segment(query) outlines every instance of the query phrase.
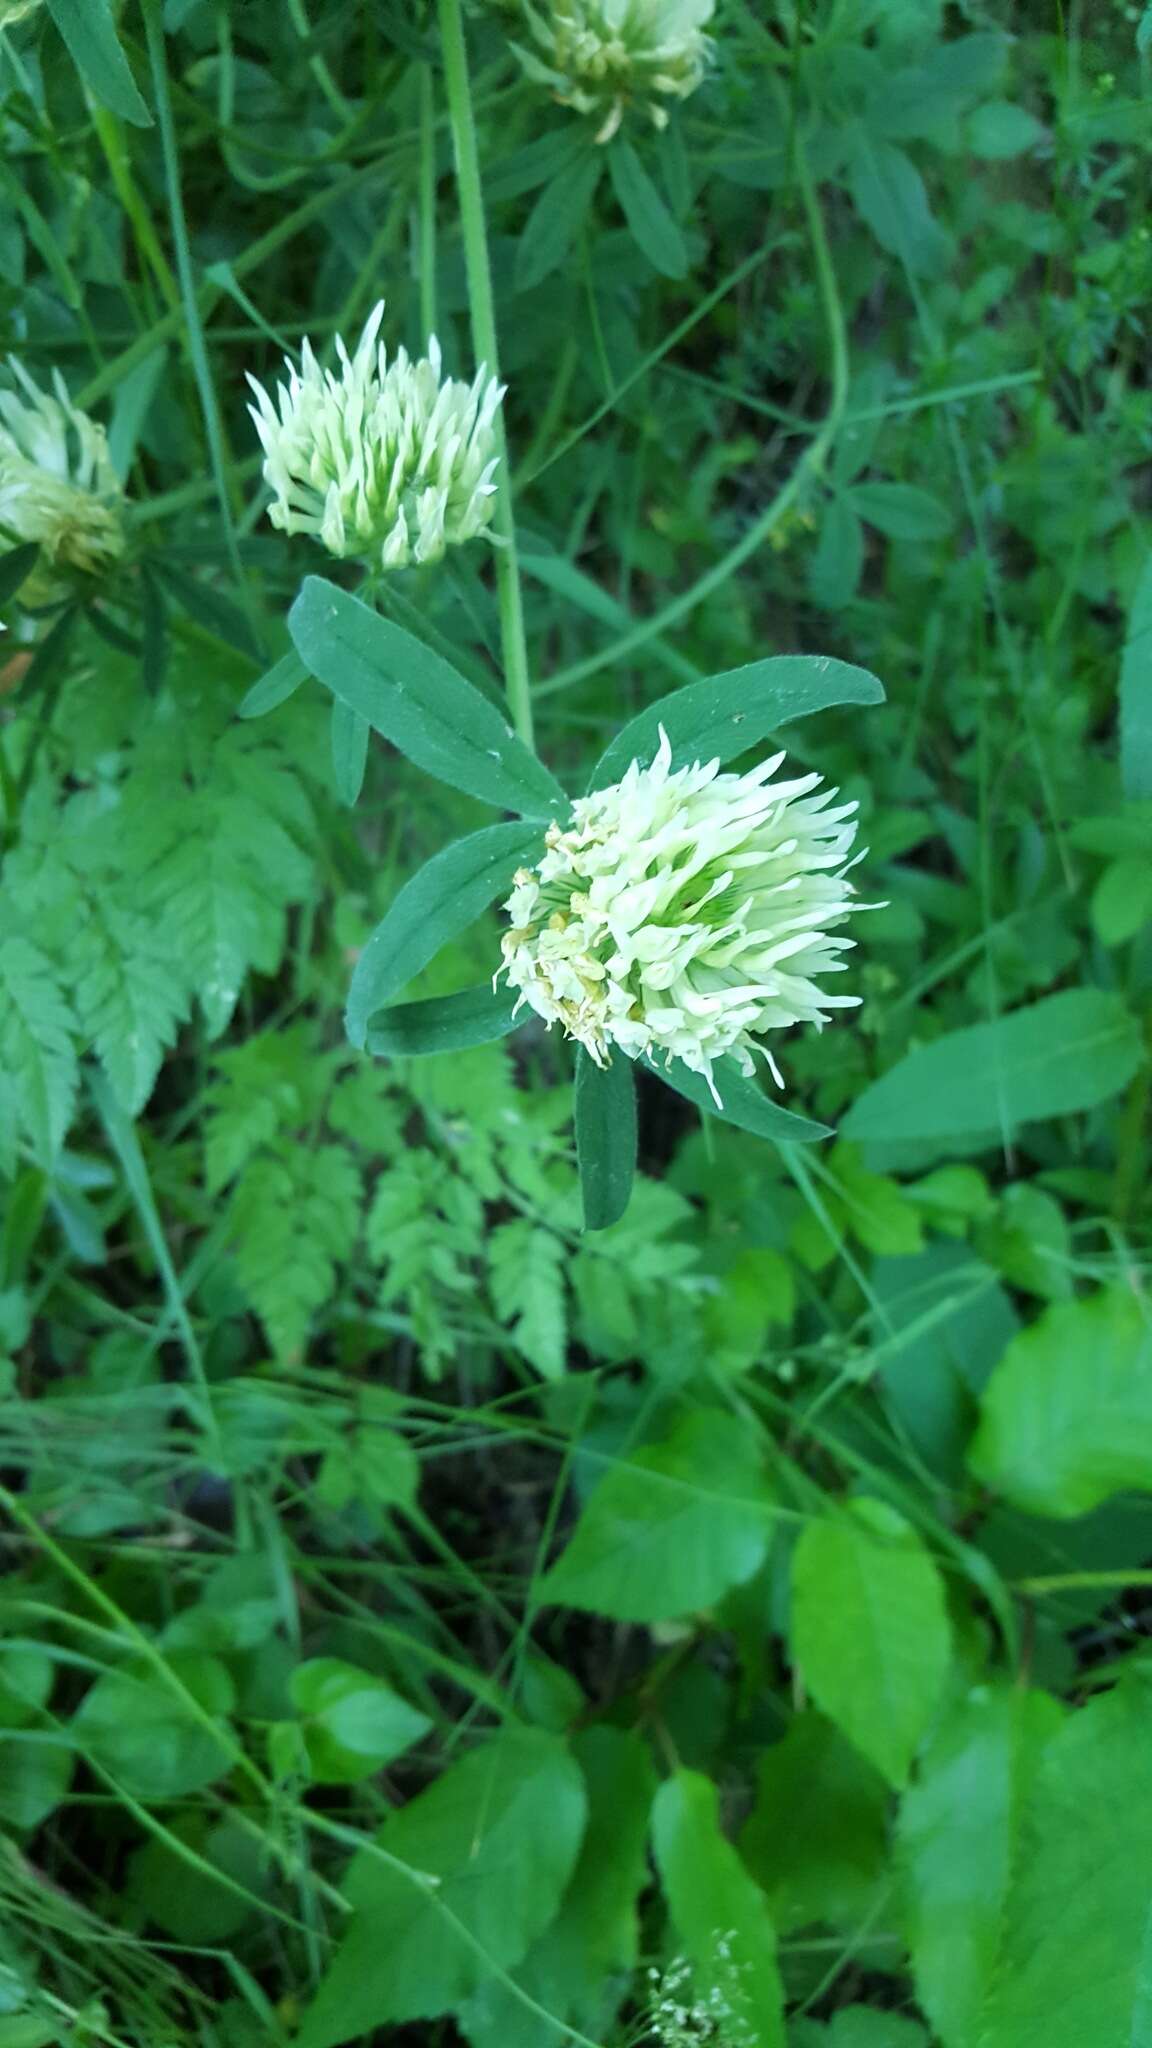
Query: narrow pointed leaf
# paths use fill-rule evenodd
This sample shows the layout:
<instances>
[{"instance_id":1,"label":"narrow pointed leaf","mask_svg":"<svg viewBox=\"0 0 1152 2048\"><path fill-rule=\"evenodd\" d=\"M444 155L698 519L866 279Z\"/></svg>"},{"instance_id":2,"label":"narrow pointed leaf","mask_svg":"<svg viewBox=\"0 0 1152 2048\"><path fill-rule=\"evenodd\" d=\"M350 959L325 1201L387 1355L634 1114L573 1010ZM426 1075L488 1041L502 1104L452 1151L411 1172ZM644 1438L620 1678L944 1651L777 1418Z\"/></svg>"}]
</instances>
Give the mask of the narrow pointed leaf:
<instances>
[{"instance_id":1,"label":"narrow pointed leaf","mask_svg":"<svg viewBox=\"0 0 1152 2048\"><path fill-rule=\"evenodd\" d=\"M289 625L299 656L339 699L425 772L490 804L529 817L548 819L567 802L560 785L510 728L503 715L440 655L391 621L380 617L361 601L321 578L308 577L289 615Z\"/></svg>"},{"instance_id":2,"label":"narrow pointed leaf","mask_svg":"<svg viewBox=\"0 0 1152 2048\"><path fill-rule=\"evenodd\" d=\"M606 1068L599 1068L581 1047L577 1053L575 1091L575 1127L585 1229L602 1230L619 1220L628 1206L636 1165L637 1131L634 1076L631 1061L617 1049Z\"/></svg>"},{"instance_id":3,"label":"narrow pointed leaf","mask_svg":"<svg viewBox=\"0 0 1152 2048\"><path fill-rule=\"evenodd\" d=\"M883 685L869 671L829 657L797 655L772 657L693 682L650 705L619 732L597 764L588 786L598 789L619 781L633 758L645 765L655 755L662 726L671 744L674 768L717 759L724 763L754 747L791 720L842 704L875 705L884 701Z\"/></svg>"},{"instance_id":4,"label":"narrow pointed leaf","mask_svg":"<svg viewBox=\"0 0 1152 2048\"><path fill-rule=\"evenodd\" d=\"M377 1011L369 1021L365 1048L372 1054L396 1058L435 1054L490 1043L507 1036L521 1020L515 1018L516 992L485 983L455 994L397 1005Z\"/></svg>"},{"instance_id":5,"label":"narrow pointed leaf","mask_svg":"<svg viewBox=\"0 0 1152 2048\"><path fill-rule=\"evenodd\" d=\"M515 868L538 857L542 834L531 824L513 822L490 826L442 850L404 886L362 951L352 981L345 1018L348 1037L354 1045L363 1047L370 1020L404 989L445 943L470 925L500 895L510 890Z\"/></svg>"},{"instance_id":6,"label":"narrow pointed leaf","mask_svg":"<svg viewBox=\"0 0 1152 2048\"><path fill-rule=\"evenodd\" d=\"M829 1127L778 1107L756 1083L742 1076L732 1061L722 1061L713 1069L722 1104L719 1108L702 1076L695 1074L679 1060L673 1060L668 1066L645 1059L644 1066L661 1081L705 1112L757 1135L782 1143L809 1143L831 1135Z\"/></svg>"},{"instance_id":7,"label":"narrow pointed leaf","mask_svg":"<svg viewBox=\"0 0 1152 2048\"><path fill-rule=\"evenodd\" d=\"M237 715L245 719L251 719L270 711L289 699L308 678L310 671L293 650L286 654L249 689L238 706Z\"/></svg>"},{"instance_id":8,"label":"narrow pointed leaf","mask_svg":"<svg viewBox=\"0 0 1152 2048\"><path fill-rule=\"evenodd\" d=\"M151 127L152 117L138 90L118 40L108 0L47 0L48 10L83 81L97 99L123 119L139 127Z\"/></svg>"},{"instance_id":9,"label":"narrow pointed leaf","mask_svg":"<svg viewBox=\"0 0 1152 2048\"><path fill-rule=\"evenodd\" d=\"M10 549L0 556L0 605L9 602L15 595L36 564L40 551L38 542L29 542Z\"/></svg>"},{"instance_id":10,"label":"narrow pointed leaf","mask_svg":"<svg viewBox=\"0 0 1152 2048\"><path fill-rule=\"evenodd\" d=\"M366 766L370 726L362 716L339 699L335 699L332 708L331 739L334 781L339 798L348 808L355 805L362 790Z\"/></svg>"}]
</instances>

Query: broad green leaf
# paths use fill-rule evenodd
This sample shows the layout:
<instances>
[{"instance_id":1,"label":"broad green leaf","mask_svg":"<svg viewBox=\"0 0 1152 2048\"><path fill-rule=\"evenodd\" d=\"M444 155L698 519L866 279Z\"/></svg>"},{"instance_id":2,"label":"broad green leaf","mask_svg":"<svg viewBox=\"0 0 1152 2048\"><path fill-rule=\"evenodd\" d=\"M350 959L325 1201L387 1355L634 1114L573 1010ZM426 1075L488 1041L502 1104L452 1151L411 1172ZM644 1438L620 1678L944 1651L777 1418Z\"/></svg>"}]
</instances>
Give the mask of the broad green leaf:
<instances>
[{"instance_id":1,"label":"broad green leaf","mask_svg":"<svg viewBox=\"0 0 1152 2048\"><path fill-rule=\"evenodd\" d=\"M1134 1075L1143 1057L1139 1028L1120 995L1086 987L1049 996L989 1023L962 1028L908 1054L858 1098L841 1127L844 1136L861 1141L925 1140L975 1134L1008 1134L1023 1123L1091 1108L1117 1094Z\"/></svg>"},{"instance_id":2,"label":"broad green leaf","mask_svg":"<svg viewBox=\"0 0 1152 2048\"><path fill-rule=\"evenodd\" d=\"M244 720L254 718L274 709L287 700L308 680L310 672L293 650L286 654L248 690L237 708L237 715Z\"/></svg>"},{"instance_id":3,"label":"broad green leaf","mask_svg":"<svg viewBox=\"0 0 1152 2048\"><path fill-rule=\"evenodd\" d=\"M601 1231L619 1220L627 1208L635 1172L637 1149L635 1086L632 1063L617 1049L611 1054L607 1068L598 1067L581 1046L577 1051L575 1089L575 1130L585 1229Z\"/></svg>"},{"instance_id":4,"label":"broad green leaf","mask_svg":"<svg viewBox=\"0 0 1152 2048\"><path fill-rule=\"evenodd\" d=\"M152 126L152 117L138 90L120 45L108 0L47 0L48 10L84 82L98 100L123 119L139 127Z\"/></svg>"},{"instance_id":5,"label":"broad green leaf","mask_svg":"<svg viewBox=\"0 0 1152 2048\"><path fill-rule=\"evenodd\" d=\"M308 577L290 613L289 625L299 657L336 697L427 773L496 807L547 820L567 801L559 784L513 732L503 715L441 656L394 622L382 618L357 598L321 578Z\"/></svg>"},{"instance_id":6,"label":"broad green leaf","mask_svg":"<svg viewBox=\"0 0 1152 2048\"><path fill-rule=\"evenodd\" d=\"M791 1638L794 1659L814 1701L891 1783L900 1787L906 1780L910 1764L939 1704L950 1657L950 1633L942 1585L936 1567L913 1527L885 1502L857 1497L826 1518L807 1524L793 1556Z\"/></svg>"},{"instance_id":7,"label":"broad green leaf","mask_svg":"<svg viewBox=\"0 0 1152 2048\"><path fill-rule=\"evenodd\" d=\"M593 790L618 782L634 759L646 766L656 754L661 726L668 733L674 768L717 758L724 763L755 747L789 721L841 704L870 705L884 702L883 686L868 671L829 657L798 655L771 657L691 683L653 703L622 728L598 762L588 784Z\"/></svg>"},{"instance_id":8,"label":"broad green leaf","mask_svg":"<svg viewBox=\"0 0 1152 2048\"><path fill-rule=\"evenodd\" d=\"M966 141L971 152L979 158L995 161L1009 159L1020 155L1043 142L1047 132L1042 122L1023 106L1008 101L989 101L973 111L966 124Z\"/></svg>"},{"instance_id":9,"label":"broad green leaf","mask_svg":"<svg viewBox=\"0 0 1152 2048\"><path fill-rule=\"evenodd\" d=\"M858 588L863 568L865 539L860 519L846 495L829 497L822 514L816 548L810 558L808 580L812 598L821 608L833 611L840 610L852 600Z\"/></svg>"},{"instance_id":10,"label":"broad green leaf","mask_svg":"<svg viewBox=\"0 0 1152 2048\"><path fill-rule=\"evenodd\" d=\"M1152 555L1143 570L1133 598L1122 657L1120 680L1120 749L1124 795L1136 799L1152 797Z\"/></svg>"},{"instance_id":11,"label":"broad green leaf","mask_svg":"<svg viewBox=\"0 0 1152 2048\"><path fill-rule=\"evenodd\" d=\"M1145 2048L1152 2036L1152 1760L1148 1741L1149 1697L1145 1684L1134 1684L1095 1699L1072 1715L1046 1746L1025 1811L1008 1893L992 1985L978 2024L978 2048Z\"/></svg>"},{"instance_id":12,"label":"broad green leaf","mask_svg":"<svg viewBox=\"0 0 1152 2048\"><path fill-rule=\"evenodd\" d=\"M809 1143L831 1135L828 1127L781 1108L764 1093L757 1083L742 1076L732 1059L722 1061L712 1069L722 1104L719 1108L704 1079L677 1060L666 1064L645 1059L643 1065L663 1083L696 1105L702 1112L779 1143Z\"/></svg>"},{"instance_id":13,"label":"broad green leaf","mask_svg":"<svg viewBox=\"0 0 1152 2048\"><path fill-rule=\"evenodd\" d=\"M218 1780L231 1768L234 1746L227 1741L223 1718L233 1703L233 1687L225 1666L214 1657L194 1652L171 1653L167 1661L183 1686L221 1729L219 1735L194 1714L190 1705L147 1664L138 1662L106 1672L87 1692L71 1723L78 1746L87 1750L132 1796L148 1801L181 1798Z\"/></svg>"},{"instance_id":14,"label":"broad green leaf","mask_svg":"<svg viewBox=\"0 0 1152 2048\"><path fill-rule=\"evenodd\" d=\"M678 1944L691 1962L695 2000L682 1996L676 2003L700 2003L715 2017L719 2039L739 2041L743 2048L785 2048L783 1997L776 1957L776 1936L766 1898L719 1827L717 1790L710 1780L695 1771L679 1770L660 1787L653 1810L652 1832L654 1855Z\"/></svg>"},{"instance_id":15,"label":"broad green leaf","mask_svg":"<svg viewBox=\"0 0 1152 2048\"><path fill-rule=\"evenodd\" d=\"M494 990L486 983L451 995L392 1006L376 1011L367 1022L366 1049L371 1054L394 1058L435 1054L498 1041L513 1031L522 1019L515 1016L517 991L504 989Z\"/></svg>"},{"instance_id":16,"label":"broad green leaf","mask_svg":"<svg viewBox=\"0 0 1152 2048\"><path fill-rule=\"evenodd\" d=\"M603 168L603 153L592 149L586 156L567 166L544 187L527 220L516 254L515 288L518 293L534 289L563 264L589 212Z\"/></svg>"},{"instance_id":17,"label":"broad green leaf","mask_svg":"<svg viewBox=\"0 0 1152 2048\"><path fill-rule=\"evenodd\" d=\"M944 141L956 120L974 100L995 88L1004 69L1012 40L999 31L973 34L931 44L923 60L888 75L874 105L869 107L869 123L888 139L930 138Z\"/></svg>"},{"instance_id":18,"label":"broad green leaf","mask_svg":"<svg viewBox=\"0 0 1152 2048\"><path fill-rule=\"evenodd\" d=\"M38 542L33 541L9 549L0 555L0 605L8 603L16 594L37 563L40 551Z\"/></svg>"},{"instance_id":19,"label":"broad green leaf","mask_svg":"<svg viewBox=\"0 0 1152 2048\"><path fill-rule=\"evenodd\" d=\"M631 1454L606 1473L587 1501L571 1540L542 1583L542 1600L625 1620L650 1621L697 1612L711 1606L729 1590L753 1576L766 1558L771 1533L773 1502L754 1434L731 1415L703 1408L683 1417L664 1441Z\"/></svg>"},{"instance_id":20,"label":"broad green leaf","mask_svg":"<svg viewBox=\"0 0 1152 2048\"><path fill-rule=\"evenodd\" d=\"M919 2023L897 2012L858 2005L841 2008L827 2024L807 2019L800 2020L789 2032L789 2048L929 2048L928 2035Z\"/></svg>"},{"instance_id":21,"label":"broad green leaf","mask_svg":"<svg viewBox=\"0 0 1152 2048\"><path fill-rule=\"evenodd\" d=\"M23 1829L37 1829L68 1794L78 1761L66 1739L39 1731L9 1735L0 1733L0 1822Z\"/></svg>"},{"instance_id":22,"label":"broad green leaf","mask_svg":"<svg viewBox=\"0 0 1152 2048\"><path fill-rule=\"evenodd\" d=\"M1020 1850L1020 1822L1024 1796L1043 1743L1058 1723L1059 1711L1051 1698L1000 1683L975 1686L958 1700L926 1750L916 1782L904 1793L899 1816L899 1860L903 1879L904 1915L919 1999L946 2048L977 2048L979 2015L994 1969L1011 1873Z\"/></svg>"},{"instance_id":23,"label":"broad green leaf","mask_svg":"<svg viewBox=\"0 0 1152 2048\"><path fill-rule=\"evenodd\" d=\"M767 1896L775 1924L782 1933L820 1922L849 1931L864 1923L887 1868L889 1789L883 1777L824 1717L810 1709L795 1715L782 1739L767 1746L759 1759L755 1805L739 1839L740 1852Z\"/></svg>"},{"instance_id":24,"label":"broad green leaf","mask_svg":"<svg viewBox=\"0 0 1152 2048\"><path fill-rule=\"evenodd\" d=\"M1091 909L1093 924L1102 944L1110 947L1125 944L1152 919L1152 863L1146 854L1133 854L1113 862L1105 869L1093 894Z\"/></svg>"},{"instance_id":25,"label":"broad green leaf","mask_svg":"<svg viewBox=\"0 0 1152 2048\"><path fill-rule=\"evenodd\" d=\"M980 1422L968 1460L979 1479L1029 1513L1065 1517L1083 1515L1117 1492L1135 1488L1152 1492L1152 1319L1137 1295L1118 1285L1081 1300L1054 1305L1011 1343L982 1396Z\"/></svg>"},{"instance_id":26,"label":"broad green leaf","mask_svg":"<svg viewBox=\"0 0 1152 2048\"><path fill-rule=\"evenodd\" d=\"M937 274L951 255L951 241L932 216L922 177L906 153L889 142L872 138L862 128L857 134L849 160L849 188L854 205L882 247L907 265L913 273Z\"/></svg>"},{"instance_id":27,"label":"broad green leaf","mask_svg":"<svg viewBox=\"0 0 1152 2048\"><path fill-rule=\"evenodd\" d=\"M353 1783L367 1777L409 1749L429 1731L433 1723L377 1676L338 1658L324 1657L305 1661L293 1672L290 1688L292 1700L302 1716L305 1749L313 1781L325 1784Z\"/></svg>"},{"instance_id":28,"label":"broad green leaf","mask_svg":"<svg viewBox=\"0 0 1152 2048\"><path fill-rule=\"evenodd\" d=\"M632 145L622 138L617 138L607 152L613 188L637 245L658 273L673 279L680 279L686 274L688 266L687 252L680 229Z\"/></svg>"},{"instance_id":29,"label":"broad green leaf","mask_svg":"<svg viewBox=\"0 0 1152 2048\"><path fill-rule=\"evenodd\" d=\"M361 793L366 769L370 725L363 716L337 697L332 704L331 739L334 783L339 800L348 807L354 807Z\"/></svg>"},{"instance_id":30,"label":"broad green leaf","mask_svg":"<svg viewBox=\"0 0 1152 2048\"><path fill-rule=\"evenodd\" d=\"M945 502L919 487L898 483L876 481L854 484L849 494L852 505L861 518L891 539L902 541L943 539L952 529L954 520L951 509Z\"/></svg>"},{"instance_id":31,"label":"broad green leaf","mask_svg":"<svg viewBox=\"0 0 1152 2048\"><path fill-rule=\"evenodd\" d=\"M1007 1293L994 1272L965 1245L935 1241L914 1257L877 1260L871 1276L877 1304L873 1331L883 1397L922 1460L951 1486L961 1479L967 1447L976 1423L979 1394L1020 1325Z\"/></svg>"},{"instance_id":32,"label":"broad green leaf","mask_svg":"<svg viewBox=\"0 0 1152 2048\"><path fill-rule=\"evenodd\" d=\"M350 1865L345 1887L354 1914L297 2036L298 2048L333 2048L393 2022L435 2017L459 2003L484 1982L491 1968L514 1969L555 1915L577 1859L586 1821L587 1798L580 1770L561 1739L538 1731L517 1730L485 1740L388 1819Z\"/></svg>"},{"instance_id":33,"label":"broad green leaf","mask_svg":"<svg viewBox=\"0 0 1152 2048\"><path fill-rule=\"evenodd\" d=\"M441 947L476 920L497 897L511 890L514 870L540 856L543 838L538 828L522 823L504 823L488 827L444 848L406 883L362 950L351 984L345 1016L346 1032L353 1045L362 1046L376 1013L386 1007L434 957Z\"/></svg>"},{"instance_id":34,"label":"broad green leaf","mask_svg":"<svg viewBox=\"0 0 1152 2048\"><path fill-rule=\"evenodd\" d=\"M589 1800L588 1824L577 1865L558 1915L515 1973L515 1982L558 2021L550 2029L502 1983L490 1977L456 2015L473 2048L565 2048L565 2021L597 2040L607 2037L609 2013L603 2010L605 1980L635 1969L638 1951L637 1898L647 1882L647 1831L657 1782L647 1743L634 1732L610 1726L593 1726L574 1738L572 1748L584 1774Z\"/></svg>"}]
</instances>

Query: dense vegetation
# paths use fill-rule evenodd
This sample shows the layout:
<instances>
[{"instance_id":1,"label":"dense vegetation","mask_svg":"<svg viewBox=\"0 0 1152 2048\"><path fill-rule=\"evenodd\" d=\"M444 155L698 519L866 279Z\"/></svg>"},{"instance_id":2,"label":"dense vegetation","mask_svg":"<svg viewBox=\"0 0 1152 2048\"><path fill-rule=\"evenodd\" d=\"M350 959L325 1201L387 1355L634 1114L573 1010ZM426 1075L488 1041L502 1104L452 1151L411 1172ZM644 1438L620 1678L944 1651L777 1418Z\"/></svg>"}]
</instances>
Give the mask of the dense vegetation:
<instances>
[{"instance_id":1,"label":"dense vegetation","mask_svg":"<svg viewBox=\"0 0 1152 2048\"><path fill-rule=\"evenodd\" d=\"M1101 0L717 0L704 80L605 119L541 75L546 0L480 0L460 11L403 0L0 0L0 342L46 392L53 376L106 431L127 500L122 546L53 567L1 475L0 909L0 2048L323 2048L358 2039L447 2048L1123 2048L1149 2040L1152 1381L1147 1180L1152 939L1152 705L1148 338L1151 10ZM436 1056L364 1053L343 1009L364 945L422 863L514 806L426 775L343 699L348 653L303 655L307 576L356 591L363 568L270 525L244 372L270 381L307 334L325 362L384 296L386 340L471 378L487 339L475 259L487 233L518 549L480 539L372 579L371 599L426 695L444 663L498 705L519 593L539 754L574 791L626 722L682 686L787 653L831 657L882 679L884 704L804 684L779 743L861 805L863 914L848 967L861 1008L780 1039L786 1110L833 1133L781 1123L771 1083L741 1127L639 1071L639 1172L620 1220L586 1230L573 1128L572 1048L538 1023ZM500 957L500 909L437 907L387 1001L487 985ZM482 182L460 153L472 110Z\"/></svg>"}]
</instances>

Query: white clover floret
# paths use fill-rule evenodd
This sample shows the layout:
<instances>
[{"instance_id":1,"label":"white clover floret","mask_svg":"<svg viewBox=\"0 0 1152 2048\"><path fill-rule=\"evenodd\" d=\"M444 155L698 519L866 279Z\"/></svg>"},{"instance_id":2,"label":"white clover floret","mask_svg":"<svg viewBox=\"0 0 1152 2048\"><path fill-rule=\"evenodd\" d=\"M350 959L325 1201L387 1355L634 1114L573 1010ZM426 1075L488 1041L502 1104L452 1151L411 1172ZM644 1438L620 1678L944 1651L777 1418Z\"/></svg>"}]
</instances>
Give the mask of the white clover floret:
<instances>
[{"instance_id":1,"label":"white clover floret","mask_svg":"<svg viewBox=\"0 0 1152 2048\"><path fill-rule=\"evenodd\" d=\"M53 570L76 570L96 575L125 552L124 494L110 457L104 429L73 404L58 371L54 374L52 394L41 390L20 362L11 357L8 363L19 390L0 390L0 530L16 541L38 543L49 566L24 587L30 602L46 601L57 591Z\"/></svg>"},{"instance_id":2,"label":"white clover floret","mask_svg":"<svg viewBox=\"0 0 1152 2048\"><path fill-rule=\"evenodd\" d=\"M642 105L658 128L667 124L666 98L687 98L704 79L713 46L704 29L714 12L714 0L555 0L547 6L524 0L524 14L538 51L516 46L522 63L531 76L550 87L561 102L602 121L597 140L605 143L617 131L629 101Z\"/></svg>"},{"instance_id":3,"label":"white clover floret","mask_svg":"<svg viewBox=\"0 0 1152 2048\"><path fill-rule=\"evenodd\" d=\"M719 1105L714 1063L728 1055L749 1075L758 1051L782 1086L775 1058L763 1039L799 1023L821 1028L833 1010L858 1005L857 996L828 994L817 979L843 970L841 954L856 943L836 930L859 905L848 876L856 828L856 803L839 804L815 772L774 781L786 758L781 752L746 774L721 773L718 761L673 769L670 742L661 727L659 747L649 767L634 761L620 782L574 802L568 823L548 826L545 854L534 868L518 870L505 908L512 927L502 936L503 973L536 1013L582 1045L599 1065L615 1046L631 1058L678 1059L704 1078Z\"/></svg>"},{"instance_id":4,"label":"white clover floret","mask_svg":"<svg viewBox=\"0 0 1152 2048\"><path fill-rule=\"evenodd\" d=\"M356 557L386 569L439 560L447 547L487 533L493 515L498 447L496 420L504 390L482 365L472 384L441 377L441 348L433 335L427 357L413 363L402 347L390 364L378 337L384 311L383 301L372 311L353 356L337 336L338 372L322 369L305 339L299 368L287 360L288 381L276 387L276 402L253 376L248 377L257 402L249 407L265 452L264 477L274 494L269 517L283 532L313 534L336 558Z\"/></svg>"}]
</instances>

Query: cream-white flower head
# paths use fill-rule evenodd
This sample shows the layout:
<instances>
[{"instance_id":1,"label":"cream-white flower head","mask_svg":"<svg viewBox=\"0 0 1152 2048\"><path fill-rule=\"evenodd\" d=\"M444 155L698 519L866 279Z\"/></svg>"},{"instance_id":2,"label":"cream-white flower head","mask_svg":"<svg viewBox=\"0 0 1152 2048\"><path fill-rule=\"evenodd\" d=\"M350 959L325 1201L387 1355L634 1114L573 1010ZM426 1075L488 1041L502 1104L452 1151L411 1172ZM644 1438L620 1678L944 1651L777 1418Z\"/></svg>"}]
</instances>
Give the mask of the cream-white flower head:
<instances>
[{"instance_id":1,"label":"cream-white flower head","mask_svg":"<svg viewBox=\"0 0 1152 2048\"><path fill-rule=\"evenodd\" d=\"M53 395L40 389L18 360L8 359L19 390L0 390L0 529L19 542L38 542L51 569L99 573L125 551L124 493L109 454L104 429L73 404L58 371L54 374ZM38 571L23 593L31 602L48 601L57 585L49 571Z\"/></svg>"},{"instance_id":2,"label":"cream-white flower head","mask_svg":"<svg viewBox=\"0 0 1152 2048\"><path fill-rule=\"evenodd\" d=\"M374 308L352 357L340 337L335 338L340 372L321 369L305 339L299 369L287 360L288 381L277 386L278 408L263 386L248 376L257 403L249 407L265 452L264 476L275 496L269 511L273 524L289 534L304 532L317 537L334 556L360 558L385 569L435 561L451 546L486 533L493 516L498 443L495 424L503 390L482 366L472 384L441 378L441 350L433 335L427 357L414 363L402 347L390 365L378 335L384 311L383 301Z\"/></svg>"},{"instance_id":3,"label":"cream-white flower head","mask_svg":"<svg viewBox=\"0 0 1152 2048\"><path fill-rule=\"evenodd\" d=\"M780 1083L776 1062L761 1038L801 1022L821 1028L831 1010L857 1005L859 997L827 994L816 978L843 970L841 955L855 941L832 933L858 905L846 873L856 830L855 803L834 806L835 795L815 773L774 781L786 758L781 752L746 775L719 772L719 762L671 769L671 749L663 729L652 765L631 764L621 782L574 802L569 824L548 827L545 854L533 870L520 869L505 908L512 923L501 944L507 980L549 1025L556 1022L601 1065L614 1046L630 1057L676 1058L704 1078L719 1105L714 1063L729 1054L748 1075L759 1050Z\"/></svg>"},{"instance_id":4,"label":"cream-white flower head","mask_svg":"<svg viewBox=\"0 0 1152 2048\"><path fill-rule=\"evenodd\" d=\"M704 78L713 46L704 28L714 13L714 0L553 0L553 4L538 6L524 0L524 16L541 53L518 46L516 51L529 75L550 87L561 102L601 120L597 141L606 142L617 131L629 101L642 105L658 128L667 125L666 99L688 97Z\"/></svg>"}]
</instances>

